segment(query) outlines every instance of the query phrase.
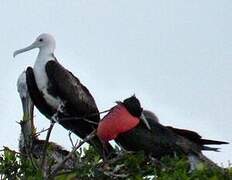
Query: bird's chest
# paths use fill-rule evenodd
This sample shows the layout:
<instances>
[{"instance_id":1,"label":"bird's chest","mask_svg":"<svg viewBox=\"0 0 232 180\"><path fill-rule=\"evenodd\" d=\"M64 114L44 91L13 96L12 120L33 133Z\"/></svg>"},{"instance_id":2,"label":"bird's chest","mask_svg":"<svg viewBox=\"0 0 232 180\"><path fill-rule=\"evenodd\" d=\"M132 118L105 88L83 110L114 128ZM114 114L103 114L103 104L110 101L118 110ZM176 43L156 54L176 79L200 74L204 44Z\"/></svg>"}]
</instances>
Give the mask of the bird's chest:
<instances>
[{"instance_id":1,"label":"bird's chest","mask_svg":"<svg viewBox=\"0 0 232 180\"><path fill-rule=\"evenodd\" d=\"M51 85L48 78L45 67L46 67L46 63L48 62L40 60L41 61L36 61L34 65L34 72L36 83L38 87L38 89L42 92L45 99L48 104L57 109L58 108L60 103L60 99L59 98L54 96L50 93L49 94L49 89L51 89Z\"/></svg>"},{"instance_id":2,"label":"bird's chest","mask_svg":"<svg viewBox=\"0 0 232 180\"><path fill-rule=\"evenodd\" d=\"M45 91L47 89L48 85L48 79L45 68L46 64L43 64L35 63L34 67L34 71L36 82L38 87L41 91Z\"/></svg>"}]
</instances>

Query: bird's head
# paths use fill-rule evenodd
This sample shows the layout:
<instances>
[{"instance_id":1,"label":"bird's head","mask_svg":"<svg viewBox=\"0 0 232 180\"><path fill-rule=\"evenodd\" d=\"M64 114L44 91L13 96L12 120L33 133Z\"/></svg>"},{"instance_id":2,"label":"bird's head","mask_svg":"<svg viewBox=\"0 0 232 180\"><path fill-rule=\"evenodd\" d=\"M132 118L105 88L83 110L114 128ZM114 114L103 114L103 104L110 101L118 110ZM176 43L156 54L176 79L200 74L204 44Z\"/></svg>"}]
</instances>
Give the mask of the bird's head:
<instances>
[{"instance_id":1,"label":"bird's head","mask_svg":"<svg viewBox=\"0 0 232 180\"><path fill-rule=\"evenodd\" d=\"M41 50L42 49L44 49L48 51L48 53L53 53L55 49L56 44L55 40L52 35L46 33L42 33L44 34L39 35L34 42L30 45L26 47L15 51L13 55L14 57L19 54L33 49L38 48Z\"/></svg>"},{"instance_id":2,"label":"bird's head","mask_svg":"<svg viewBox=\"0 0 232 180\"><path fill-rule=\"evenodd\" d=\"M118 105L117 105L111 109L109 113L104 117L103 118L98 125L97 134L100 139L104 141L109 141L115 139L119 135L130 130L131 130L137 126L141 119L147 126L147 123L150 129L150 127L144 116L142 112L143 110L139 101L135 96L131 96L123 101L124 102L117 102Z\"/></svg>"},{"instance_id":3,"label":"bird's head","mask_svg":"<svg viewBox=\"0 0 232 180\"><path fill-rule=\"evenodd\" d=\"M141 106L140 102L136 97L135 95L132 96L126 99L122 102L117 102L118 104L122 103L126 108L129 112L130 114L136 117L140 117L142 115L143 109Z\"/></svg>"},{"instance_id":4,"label":"bird's head","mask_svg":"<svg viewBox=\"0 0 232 180\"><path fill-rule=\"evenodd\" d=\"M139 100L138 99L135 95L132 96L124 100L123 103L126 108L130 113L132 115L136 117L140 118L140 119L146 126L149 130L151 129L149 123L148 123L146 114L144 112L143 108L142 108ZM145 111L146 113L146 110Z\"/></svg>"},{"instance_id":5,"label":"bird's head","mask_svg":"<svg viewBox=\"0 0 232 180\"><path fill-rule=\"evenodd\" d=\"M153 111L147 110L143 110L143 113L147 120L148 118L151 122L152 121L156 123L159 123L159 120L155 113L151 112Z\"/></svg>"}]
</instances>

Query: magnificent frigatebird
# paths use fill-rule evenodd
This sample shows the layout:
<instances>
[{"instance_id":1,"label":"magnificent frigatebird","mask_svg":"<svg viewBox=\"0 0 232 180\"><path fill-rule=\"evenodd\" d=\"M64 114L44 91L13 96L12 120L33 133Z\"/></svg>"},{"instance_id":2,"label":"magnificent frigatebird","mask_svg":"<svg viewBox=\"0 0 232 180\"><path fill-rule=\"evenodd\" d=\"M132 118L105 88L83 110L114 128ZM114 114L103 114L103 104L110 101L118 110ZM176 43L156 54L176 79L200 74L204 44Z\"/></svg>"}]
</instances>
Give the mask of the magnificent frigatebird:
<instances>
[{"instance_id":1,"label":"magnificent frigatebird","mask_svg":"<svg viewBox=\"0 0 232 180\"><path fill-rule=\"evenodd\" d=\"M26 71L26 82L31 99L40 112L48 118L58 122L67 129L73 132L81 138L85 138L89 134L98 127L95 123L99 123L100 117L98 109L94 99L88 90L79 80L79 79L66 69L59 63L54 55L55 45L56 45L55 40L50 34L40 34L32 44L27 47L14 52L14 57L19 54L35 48L39 48L39 52L33 68L28 67ZM112 147L109 143L103 146L97 136L88 142L93 145L100 154L105 154L112 151ZM65 121L61 121L62 118L70 119ZM78 117L71 120L70 117ZM85 119L91 120L89 122Z\"/></svg>"},{"instance_id":2,"label":"magnificent frigatebird","mask_svg":"<svg viewBox=\"0 0 232 180\"><path fill-rule=\"evenodd\" d=\"M41 160L43 156L43 152L44 146L47 142L38 138L36 133L36 129L34 125L34 119L33 115L34 105L31 99L27 88L26 79L26 73L24 70L20 75L17 82L17 89L22 103L23 113L23 118L20 122L21 128L21 132L19 142L19 148L20 152L27 155L28 156L32 155L35 159ZM62 161L69 153L70 152L66 150L61 146L53 142L48 142L49 144L48 157L55 163L52 165L52 169L56 167L56 165ZM70 170L74 168L76 164L77 160L74 156L73 156L65 162L61 169L64 170L64 169L68 169ZM49 166L46 166L45 169L49 171Z\"/></svg>"},{"instance_id":3,"label":"magnificent frigatebird","mask_svg":"<svg viewBox=\"0 0 232 180\"><path fill-rule=\"evenodd\" d=\"M172 128L174 127L166 127L159 123L158 118L153 114L149 113L149 111L145 113L147 118L142 114L143 110L138 99L134 96L126 99L122 102L118 102L118 105L112 108L109 113L105 116L99 124L97 131L97 134L102 141L106 142L114 139L118 143L125 149L131 151L139 151L143 150L147 154L151 155L156 158L160 158L165 155L169 155L173 156L177 154L185 155L190 159L191 169L194 169L199 161L203 161L210 165L215 165L214 163L204 156L201 152L203 150L208 150L217 151L217 148L212 148L205 145L210 144L229 144L226 142L203 139L195 132L187 130ZM142 122L146 120L148 122L150 129ZM146 118L141 122L141 117Z\"/></svg>"},{"instance_id":4,"label":"magnificent frigatebird","mask_svg":"<svg viewBox=\"0 0 232 180\"><path fill-rule=\"evenodd\" d=\"M201 143L202 147L202 150L205 150L218 151L218 148L216 148L205 146L203 145L214 145L219 144L217 145L223 144L227 144L226 142L211 140L206 139L202 139L202 137L197 133L196 132L185 129L175 128L171 126L164 126L167 128L180 136L181 136L196 143L200 145ZM148 120L150 121L148 122L154 121L155 123L159 123L159 120L157 116L152 111L148 110L143 110L142 112L147 121Z\"/></svg>"}]
</instances>

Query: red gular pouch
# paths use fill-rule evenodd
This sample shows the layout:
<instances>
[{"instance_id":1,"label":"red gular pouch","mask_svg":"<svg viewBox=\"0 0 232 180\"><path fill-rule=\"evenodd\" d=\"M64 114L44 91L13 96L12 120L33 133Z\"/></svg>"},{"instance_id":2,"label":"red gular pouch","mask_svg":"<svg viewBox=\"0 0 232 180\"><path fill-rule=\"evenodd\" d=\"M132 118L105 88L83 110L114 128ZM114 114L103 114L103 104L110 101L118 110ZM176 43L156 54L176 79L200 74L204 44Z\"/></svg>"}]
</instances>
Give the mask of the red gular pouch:
<instances>
[{"instance_id":1,"label":"red gular pouch","mask_svg":"<svg viewBox=\"0 0 232 180\"><path fill-rule=\"evenodd\" d=\"M140 120L140 119L130 114L126 108L123 104L118 104L110 110L110 112L105 116L103 118L99 123L97 130L97 135L102 141L106 142L114 139L120 134L132 129L138 125Z\"/></svg>"}]
</instances>

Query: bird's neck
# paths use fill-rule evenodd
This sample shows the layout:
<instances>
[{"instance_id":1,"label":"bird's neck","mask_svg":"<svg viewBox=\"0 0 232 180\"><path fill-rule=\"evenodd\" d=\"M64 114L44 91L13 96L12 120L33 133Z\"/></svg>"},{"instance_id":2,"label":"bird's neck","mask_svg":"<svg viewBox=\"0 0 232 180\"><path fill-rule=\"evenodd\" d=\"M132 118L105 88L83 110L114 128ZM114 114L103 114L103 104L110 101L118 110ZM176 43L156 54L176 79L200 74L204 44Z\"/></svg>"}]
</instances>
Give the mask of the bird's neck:
<instances>
[{"instance_id":1,"label":"bird's neck","mask_svg":"<svg viewBox=\"0 0 232 180\"><path fill-rule=\"evenodd\" d=\"M53 52L54 54L54 48L49 46L44 47L40 48L39 53L37 59L41 59L49 61L48 60L50 59L51 61L54 57Z\"/></svg>"},{"instance_id":2,"label":"bird's neck","mask_svg":"<svg viewBox=\"0 0 232 180\"><path fill-rule=\"evenodd\" d=\"M48 61L55 60L54 54L53 53L54 51L52 49L48 47L43 47L45 48L40 48L39 53L37 57L36 61L34 65L34 70L37 71L38 69L38 74L40 70L43 74L45 70L45 66Z\"/></svg>"}]
</instances>

